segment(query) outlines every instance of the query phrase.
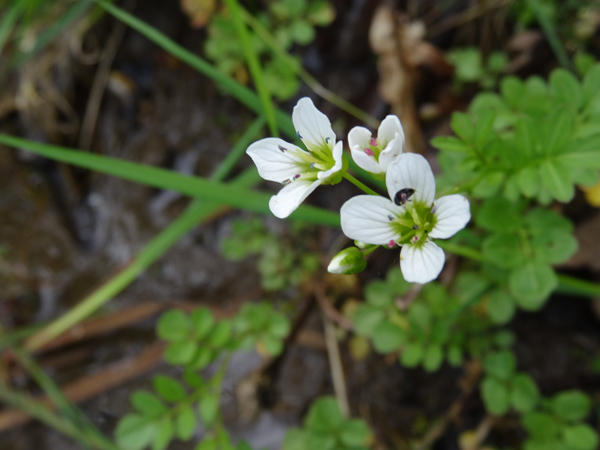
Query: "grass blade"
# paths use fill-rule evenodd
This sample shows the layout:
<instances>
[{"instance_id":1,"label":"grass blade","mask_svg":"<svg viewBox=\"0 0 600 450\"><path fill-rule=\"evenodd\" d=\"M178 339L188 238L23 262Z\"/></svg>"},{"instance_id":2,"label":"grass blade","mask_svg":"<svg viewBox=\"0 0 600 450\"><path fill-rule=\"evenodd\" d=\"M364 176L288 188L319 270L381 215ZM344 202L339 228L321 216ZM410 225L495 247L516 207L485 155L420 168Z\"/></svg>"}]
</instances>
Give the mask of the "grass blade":
<instances>
[{"instance_id":1,"label":"grass blade","mask_svg":"<svg viewBox=\"0 0 600 450\"><path fill-rule=\"evenodd\" d=\"M261 66L257 55L250 41L250 37L241 15L241 9L237 0L225 0L231 14L232 21L240 42L249 68L261 102L262 104L271 135L277 137L279 135L275 117L275 109L268 89L265 83Z\"/></svg>"},{"instance_id":2,"label":"grass blade","mask_svg":"<svg viewBox=\"0 0 600 450\"><path fill-rule=\"evenodd\" d=\"M106 11L155 43L173 56L179 59L206 76L219 85L247 107L259 114L263 113L263 107L258 96L253 91L220 72L213 66L188 50L182 47L154 28L125 11L104 0L94 0ZM275 118L280 129L289 136L295 136L295 131L291 122L291 116L279 109L275 109Z\"/></svg>"},{"instance_id":3,"label":"grass blade","mask_svg":"<svg viewBox=\"0 0 600 450\"><path fill-rule=\"evenodd\" d=\"M252 191L245 187L222 183L202 178L183 175L167 170L95 154L91 154L71 149L39 143L11 136L0 134L0 143L17 148L22 148L52 159L158 188L173 190L192 197L205 199L221 205L225 205L244 210L266 214L270 214L268 203L271 195ZM339 226L339 214L311 206L303 205L290 217L321 225ZM258 181L258 175L253 167L256 179Z\"/></svg>"}]
</instances>

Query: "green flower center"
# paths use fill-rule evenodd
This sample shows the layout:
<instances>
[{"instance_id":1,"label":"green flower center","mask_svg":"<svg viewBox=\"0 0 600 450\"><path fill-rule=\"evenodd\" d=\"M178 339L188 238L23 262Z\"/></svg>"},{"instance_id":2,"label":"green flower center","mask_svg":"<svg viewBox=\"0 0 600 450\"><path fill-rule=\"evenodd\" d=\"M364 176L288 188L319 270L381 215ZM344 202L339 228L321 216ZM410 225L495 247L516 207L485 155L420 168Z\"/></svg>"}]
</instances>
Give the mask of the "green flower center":
<instances>
[{"instance_id":1,"label":"green flower center","mask_svg":"<svg viewBox=\"0 0 600 450\"><path fill-rule=\"evenodd\" d=\"M318 173L331 169L335 164L332 151L327 138L327 140L323 140L322 144L318 146L310 146L305 143L308 150L305 150L294 147L290 149L279 145L279 150L283 152L288 152L302 160L298 165L298 173L291 178L283 181L282 184L286 185L299 179L313 181L318 179Z\"/></svg>"},{"instance_id":2,"label":"green flower center","mask_svg":"<svg viewBox=\"0 0 600 450\"><path fill-rule=\"evenodd\" d=\"M404 206L405 210L395 217L390 214L389 218L394 230L401 236L396 244L400 245L411 244L419 246L424 245L427 239L428 235L435 226L436 220L432 206L422 203L413 201L409 201Z\"/></svg>"}]
</instances>

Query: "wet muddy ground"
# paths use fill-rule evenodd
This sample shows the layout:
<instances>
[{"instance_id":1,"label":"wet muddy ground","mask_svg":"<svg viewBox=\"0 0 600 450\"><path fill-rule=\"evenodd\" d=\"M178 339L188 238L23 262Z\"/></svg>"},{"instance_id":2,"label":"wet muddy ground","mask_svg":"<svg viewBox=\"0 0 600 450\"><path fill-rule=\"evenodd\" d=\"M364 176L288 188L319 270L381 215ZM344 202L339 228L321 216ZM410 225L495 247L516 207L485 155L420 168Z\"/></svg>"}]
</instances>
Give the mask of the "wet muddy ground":
<instances>
[{"instance_id":1,"label":"wet muddy ground","mask_svg":"<svg viewBox=\"0 0 600 450\"><path fill-rule=\"evenodd\" d=\"M2 117L1 132L77 148L81 142L89 142L89 151L201 176L209 175L254 117L203 77L131 30L126 30L117 50L93 134L80 127L98 65L67 51L73 35L65 34L43 53L23 66L2 88L2 96L24 95L19 107ZM170 223L190 201L180 195L58 164L30 154L4 148L0 153L0 324L8 330L43 323L62 314L123 266L160 230ZM113 313L141 304L182 302L188 305L208 305L230 312L238 303L263 298L254 259L236 263L225 260L220 251L221 242L231 232L231 220L248 214L232 213L195 228L147 271L102 309L103 314ZM388 438L383 448L406 448L410 436L424 434L461 394L461 385L472 383L470 371L446 367L434 374L408 369L375 355L356 363L342 347L352 411ZM590 368L591 358L600 356L598 314L588 299L555 297L541 313L520 313L509 327L516 332L519 368L533 375L544 394L577 386L599 399L598 367ZM254 448L278 449L286 429L298 423L313 398L333 392L318 308L313 307L303 327L312 339L290 346L268 392L271 397L247 423L241 423L235 392L238 382L262 364L257 354L239 354L234 358L224 395L225 414L234 436L247 438ZM339 14L331 27L319 31L313 44L299 50L306 69L328 88L381 119L390 107L377 93L378 74L376 59L368 45L368 30L377 1L333 1ZM62 385L129 358L137 357L157 342L153 330L158 311L120 329L45 353L39 359L56 382ZM111 434L119 417L129 411L129 396L134 389L149 387L152 374L173 371L157 359L136 376L82 402L81 407L102 431ZM204 32L191 28L176 2L138 2L133 12L191 50L201 54ZM448 112L465 104L463 99L448 96L450 80L428 70L420 71L413 95L418 108L435 102L440 118L423 124L424 143L436 132L448 130ZM0 450L79 449L71 440L38 424L31 423L0 431ZM434 449L457 449L457 439L462 430L475 428L485 413L478 394L467 393L460 416L453 419ZM484 42L484 19L471 25L437 34L432 42L444 49L458 43L502 46L510 30L500 30L495 38ZM113 18L103 17L79 43L89 55L100 49L116 26ZM489 439L499 445L514 446L523 438L517 421L508 417L497 424ZM337 209L355 188L341 185L310 197L311 204ZM340 133L357 123L323 101L318 106L331 117ZM338 230L315 230L314 240L325 256L339 237ZM25 80L45 85L45 98L26 101ZM391 255L372 266L362 280L381 275L397 258ZM597 269L585 261L570 269L574 275L597 279ZM288 226L275 218L265 218L266 226L285 235ZM580 225L596 219L596 212L587 210L581 215ZM288 293L298 308L305 304L300 291ZM24 387L33 386L25 376L14 379ZM193 448L193 444L172 443L171 449ZM243 157L238 170L251 163ZM304 86L299 95L312 95ZM291 111L292 102L281 106ZM273 301L287 300L270 296Z\"/></svg>"}]
</instances>

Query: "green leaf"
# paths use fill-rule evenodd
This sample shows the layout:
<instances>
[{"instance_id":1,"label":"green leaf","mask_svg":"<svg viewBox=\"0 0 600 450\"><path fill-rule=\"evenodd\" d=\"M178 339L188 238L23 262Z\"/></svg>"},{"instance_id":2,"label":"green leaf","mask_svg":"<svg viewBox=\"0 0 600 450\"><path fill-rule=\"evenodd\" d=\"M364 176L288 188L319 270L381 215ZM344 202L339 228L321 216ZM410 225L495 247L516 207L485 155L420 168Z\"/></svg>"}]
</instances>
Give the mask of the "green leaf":
<instances>
[{"instance_id":1,"label":"green leaf","mask_svg":"<svg viewBox=\"0 0 600 450\"><path fill-rule=\"evenodd\" d=\"M448 363L454 367L460 367L463 362L463 353L459 345L450 345L447 351L447 357Z\"/></svg>"},{"instance_id":2,"label":"green leaf","mask_svg":"<svg viewBox=\"0 0 600 450\"><path fill-rule=\"evenodd\" d=\"M333 434L337 431L344 421L344 420L336 400L330 397L322 397L313 403L305 420L305 426L312 431L321 432L328 434Z\"/></svg>"},{"instance_id":3,"label":"green leaf","mask_svg":"<svg viewBox=\"0 0 600 450\"><path fill-rule=\"evenodd\" d=\"M565 420L574 422L583 420L590 413L591 403L590 398L583 392L576 390L569 390L556 394L551 401L551 407L554 413Z\"/></svg>"},{"instance_id":4,"label":"green leaf","mask_svg":"<svg viewBox=\"0 0 600 450\"><path fill-rule=\"evenodd\" d=\"M408 367L415 367L419 365L423 358L424 354L424 348L421 342L414 342L410 343L405 347L400 355L400 361L403 366Z\"/></svg>"},{"instance_id":5,"label":"green leaf","mask_svg":"<svg viewBox=\"0 0 600 450\"><path fill-rule=\"evenodd\" d=\"M169 409L154 395L146 391L135 391L131 397L131 402L133 407L144 416L149 417L156 417L161 415Z\"/></svg>"},{"instance_id":6,"label":"green leaf","mask_svg":"<svg viewBox=\"0 0 600 450\"><path fill-rule=\"evenodd\" d=\"M537 146L536 132L535 127L531 120L526 117L515 125L515 146L518 150L520 155L524 157L525 161L531 160L535 155L539 153Z\"/></svg>"},{"instance_id":7,"label":"green leaf","mask_svg":"<svg viewBox=\"0 0 600 450\"><path fill-rule=\"evenodd\" d=\"M515 306L515 299L508 293L502 290L495 290L490 294L487 311L491 321L495 324L506 324L514 315L516 307Z\"/></svg>"},{"instance_id":8,"label":"green leaf","mask_svg":"<svg viewBox=\"0 0 600 450\"><path fill-rule=\"evenodd\" d=\"M293 428L288 430L285 436L282 446L282 450L311 450L306 444L306 433L302 430L295 428Z\"/></svg>"},{"instance_id":9,"label":"green leaf","mask_svg":"<svg viewBox=\"0 0 600 450\"><path fill-rule=\"evenodd\" d=\"M521 109L523 99L525 95L525 88L523 84L520 80L513 76L505 77L500 86L500 88L502 95L506 100L509 105L517 109Z\"/></svg>"},{"instance_id":10,"label":"green leaf","mask_svg":"<svg viewBox=\"0 0 600 450\"><path fill-rule=\"evenodd\" d=\"M468 143L472 143L474 139L475 129L473 125L469 116L463 113L458 112L454 112L451 119L451 125L454 132L464 141Z\"/></svg>"},{"instance_id":11,"label":"green leaf","mask_svg":"<svg viewBox=\"0 0 600 450\"><path fill-rule=\"evenodd\" d=\"M184 441L190 440L193 436L196 425L196 417L192 408L190 405L184 405L178 412L175 419L176 430L176 434L178 438Z\"/></svg>"},{"instance_id":12,"label":"green leaf","mask_svg":"<svg viewBox=\"0 0 600 450\"><path fill-rule=\"evenodd\" d=\"M193 370L197 370L202 369L208 366L215 359L218 352L208 347L204 346L199 346L194 357L187 365L187 369Z\"/></svg>"},{"instance_id":13,"label":"green leaf","mask_svg":"<svg viewBox=\"0 0 600 450\"><path fill-rule=\"evenodd\" d=\"M539 190L540 177L538 171L538 167L529 165L522 168L517 174L516 182L521 192L525 197L530 198L536 196Z\"/></svg>"},{"instance_id":14,"label":"green leaf","mask_svg":"<svg viewBox=\"0 0 600 450\"><path fill-rule=\"evenodd\" d=\"M190 341L186 341L182 342L175 342L170 344L166 349L164 355L167 362L172 365L181 365L186 364L190 362L194 356L197 350L197 343Z\"/></svg>"},{"instance_id":15,"label":"green leaf","mask_svg":"<svg viewBox=\"0 0 600 450\"><path fill-rule=\"evenodd\" d=\"M508 232L518 229L521 225L521 219L520 206L516 203L500 197L495 197L487 200L483 205L476 218L477 224L486 229L491 231Z\"/></svg>"},{"instance_id":16,"label":"green leaf","mask_svg":"<svg viewBox=\"0 0 600 450\"><path fill-rule=\"evenodd\" d=\"M382 308L393 305L394 301L393 294L391 293L387 283L381 280L377 280L371 282L367 284L364 291L365 297L369 305L371 305Z\"/></svg>"},{"instance_id":17,"label":"green leaf","mask_svg":"<svg viewBox=\"0 0 600 450\"><path fill-rule=\"evenodd\" d=\"M428 346L424 354L423 361L423 367L426 371L431 372L438 370L441 365L443 361L443 351L441 346L432 344Z\"/></svg>"},{"instance_id":18,"label":"green leaf","mask_svg":"<svg viewBox=\"0 0 600 450\"><path fill-rule=\"evenodd\" d=\"M485 239L482 248L483 254L487 260L503 268L513 268L522 266L524 263L524 255L521 249L518 236L513 233L502 233L498 234L494 234Z\"/></svg>"},{"instance_id":19,"label":"green leaf","mask_svg":"<svg viewBox=\"0 0 600 450\"><path fill-rule=\"evenodd\" d=\"M597 432L587 424L578 424L576 425L569 426L563 429L563 436L566 443L574 450L594 450L598 448L599 440Z\"/></svg>"},{"instance_id":20,"label":"green leaf","mask_svg":"<svg viewBox=\"0 0 600 450\"><path fill-rule=\"evenodd\" d=\"M466 152L471 151L471 148L461 140L455 137L449 136L440 136L433 139L432 138L431 145L443 151L460 152Z\"/></svg>"},{"instance_id":21,"label":"green leaf","mask_svg":"<svg viewBox=\"0 0 600 450\"><path fill-rule=\"evenodd\" d=\"M426 331L430 328L431 324L431 313L428 307L422 303L414 302L411 306L408 313L408 319L411 325L415 327L422 332Z\"/></svg>"},{"instance_id":22,"label":"green leaf","mask_svg":"<svg viewBox=\"0 0 600 450\"><path fill-rule=\"evenodd\" d=\"M212 312L207 308L198 308L191 313L190 317L191 323L191 327L194 333L195 337L199 340L204 339L210 332L215 321Z\"/></svg>"},{"instance_id":23,"label":"green leaf","mask_svg":"<svg viewBox=\"0 0 600 450\"><path fill-rule=\"evenodd\" d=\"M225 346L228 342L231 336L232 327L232 323L226 320L222 320L215 325L210 333L207 338L207 342L211 345L216 348L221 348Z\"/></svg>"},{"instance_id":24,"label":"green leaf","mask_svg":"<svg viewBox=\"0 0 600 450\"><path fill-rule=\"evenodd\" d=\"M387 320L385 320L374 329L372 337L374 349L380 353L384 354L389 353L398 349L406 342L406 332L398 326Z\"/></svg>"},{"instance_id":25,"label":"green leaf","mask_svg":"<svg viewBox=\"0 0 600 450\"><path fill-rule=\"evenodd\" d=\"M152 450L163 450L167 448L172 439L174 435L174 429L172 419L168 418L161 421L155 438L151 446Z\"/></svg>"},{"instance_id":26,"label":"green leaf","mask_svg":"<svg viewBox=\"0 0 600 450\"><path fill-rule=\"evenodd\" d=\"M340 439L343 444L348 447L353 447L366 446L372 437L369 429L363 420L355 419L346 421L342 426L340 433Z\"/></svg>"},{"instance_id":27,"label":"green leaf","mask_svg":"<svg viewBox=\"0 0 600 450\"><path fill-rule=\"evenodd\" d=\"M212 394L208 394L199 400L198 408L199 414L201 419L206 426L210 427L217 417L220 405L220 400L218 396Z\"/></svg>"},{"instance_id":28,"label":"green leaf","mask_svg":"<svg viewBox=\"0 0 600 450\"><path fill-rule=\"evenodd\" d=\"M166 400L172 402L178 402L182 400L186 397L186 393L184 389L178 381L168 376L164 375L159 375L154 378L153 383L154 388L158 394Z\"/></svg>"},{"instance_id":29,"label":"green leaf","mask_svg":"<svg viewBox=\"0 0 600 450\"><path fill-rule=\"evenodd\" d=\"M504 384L500 381L491 377L486 377L481 384L481 393L483 401L487 411L495 415L503 415L509 409L509 394Z\"/></svg>"},{"instance_id":30,"label":"green leaf","mask_svg":"<svg viewBox=\"0 0 600 450\"><path fill-rule=\"evenodd\" d=\"M545 442L558 440L557 439L560 427L554 418L548 414L537 412L534 412L523 415L521 421L524 427L534 439Z\"/></svg>"},{"instance_id":31,"label":"green leaf","mask_svg":"<svg viewBox=\"0 0 600 450\"><path fill-rule=\"evenodd\" d=\"M512 294L516 299L519 306L526 310L533 311L541 308L550 294L556 287L558 283L554 270L547 265L531 262L520 268L514 269L509 276L509 287Z\"/></svg>"},{"instance_id":32,"label":"green leaf","mask_svg":"<svg viewBox=\"0 0 600 450\"><path fill-rule=\"evenodd\" d=\"M171 309L161 316L157 325L157 334L161 339L169 341L177 341L185 339L189 332L190 326L189 320L186 314L182 310Z\"/></svg>"},{"instance_id":33,"label":"green leaf","mask_svg":"<svg viewBox=\"0 0 600 450\"><path fill-rule=\"evenodd\" d=\"M494 110L488 110L477 117L475 128L474 139L474 144L477 149L484 150L486 144L491 140L498 139L493 129L493 125L496 114Z\"/></svg>"},{"instance_id":34,"label":"green leaf","mask_svg":"<svg viewBox=\"0 0 600 450\"><path fill-rule=\"evenodd\" d=\"M315 37L315 30L307 21L298 19L293 22L290 28L291 35L293 40L297 43L301 45L306 45L313 41Z\"/></svg>"},{"instance_id":35,"label":"green leaf","mask_svg":"<svg viewBox=\"0 0 600 450\"><path fill-rule=\"evenodd\" d=\"M153 440L157 432L156 424L147 418L134 414L130 414L123 417L119 422L115 431L116 442L119 447L125 450L141 450L150 444Z\"/></svg>"},{"instance_id":36,"label":"green leaf","mask_svg":"<svg viewBox=\"0 0 600 450\"><path fill-rule=\"evenodd\" d=\"M269 355L275 356L281 353L283 349L283 343L281 339L275 336L269 335L262 335L259 340L262 344Z\"/></svg>"},{"instance_id":37,"label":"green leaf","mask_svg":"<svg viewBox=\"0 0 600 450\"><path fill-rule=\"evenodd\" d=\"M559 68L551 72L550 79L550 86L554 99L555 103L562 104L570 106L575 113L582 106L584 97L583 96L583 91L580 83L571 73L564 69Z\"/></svg>"},{"instance_id":38,"label":"green leaf","mask_svg":"<svg viewBox=\"0 0 600 450\"><path fill-rule=\"evenodd\" d=\"M309 449L337 450L338 450L335 434L334 436L332 433L326 433L316 432L309 430L306 434L306 447Z\"/></svg>"},{"instance_id":39,"label":"green leaf","mask_svg":"<svg viewBox=\"0 0 600 450\"><path fill-rule=\"evenodd\" d=\"M562 202L568 202L574 197L574 188L571 182L569 173L566 167L552 160L546 159L539 166L539 176L543 185L553 196L553 197Z\"/></svg>"},{"instance_id":40,"label":"green leaf","mask_svg":"<svg viewBox=\"0 0 600 450\"><path fill-rule=\"evenodd\" d=\"M356 310L352 317L355 332L360 335L366 336L370 336L384 319L385 317L385 312L378 308L368 305L360 305Z\"/></svg>"},{"instance_id":41,"label":"green leaf","mask_svg":"<svg viewBox=\"0 0 600 450\"><path fill-rule=\"evenodd\" d=\"M487 374L502 380L508 380L514 373L516 369L516 360L512 352L508 350L501 351L490 353L486 355L483 362L483 366Z\"/></svg>"},{"instance_id":42,"label":"green leaf","mask_svg":"<svg viewBox=\"0 0 600 450\"><path fill-rule=\"evenodd\" d=\"M539 392L537 386L531 377L526 374L518 374L512 379L512 383L510 395L511 406L521 413L527 413L533 411L540 399Z\"/></svg>"}]
</instances>

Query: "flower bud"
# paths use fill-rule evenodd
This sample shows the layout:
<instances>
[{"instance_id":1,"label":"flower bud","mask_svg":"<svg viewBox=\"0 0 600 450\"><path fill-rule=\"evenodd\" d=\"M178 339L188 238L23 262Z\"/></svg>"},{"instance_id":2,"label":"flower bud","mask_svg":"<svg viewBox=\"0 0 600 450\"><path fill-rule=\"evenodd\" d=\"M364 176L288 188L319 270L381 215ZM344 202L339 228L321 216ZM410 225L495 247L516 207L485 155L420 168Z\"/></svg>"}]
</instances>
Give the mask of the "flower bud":
<instances>
[{"instance_id":1,"label":"flower bud","mask_svg":"<svg viewBox=\"0 0 600 450\"><path fill-rule=\"evenodd\" d=\"M332 260L328 267L328 273L354 274L363 271L365 268L367 263L362 252L357 247L349 247L338 253Z\"/></svg>"}]
</instances>

